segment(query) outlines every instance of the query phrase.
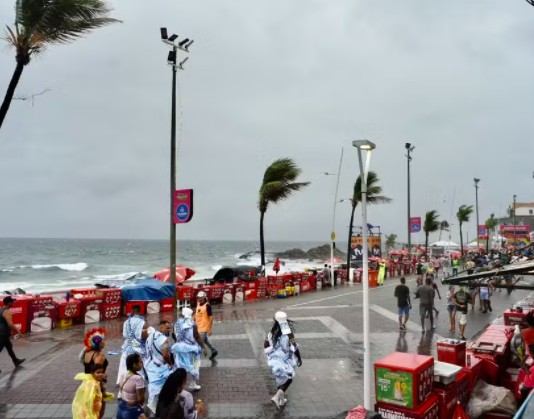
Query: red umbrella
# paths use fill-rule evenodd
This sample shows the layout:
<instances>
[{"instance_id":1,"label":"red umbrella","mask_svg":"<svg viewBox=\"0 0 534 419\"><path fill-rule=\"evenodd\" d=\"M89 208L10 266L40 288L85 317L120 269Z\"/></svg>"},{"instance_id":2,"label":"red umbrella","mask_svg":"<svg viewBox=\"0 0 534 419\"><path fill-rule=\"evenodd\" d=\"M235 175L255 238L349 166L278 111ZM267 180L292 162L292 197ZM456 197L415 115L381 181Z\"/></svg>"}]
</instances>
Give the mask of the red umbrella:
<instances>
[{"instance_id":1,"label":"red umbrella","mask_svg":"<svg viewBox=\"0 0 534 419\"><path fill-rule=\"evenodd\" d=\"M182 283L194 275L197 272L179 264L176 268L176 284L181 284ZM159 281L166 282L170 282L170 268L166 268L154 274L154 278L158 279Z\"/></svg>"},{"instance_id":2,"label":"red umbrella","mask_svg":"<svg viewBox=\"0 0 534 419\"><path fill-rule=\"evenodd\" d=\"M387 254L395 256L396 255L402 255L405 253L400 253L403 251L399 251L396 250L392 251L391 251Z\"/></svg>"},{"instance_id":3,"label":"red umbrella","mask_svg":"<svg viewBox=\"0 0 534 419\"><path fill-rule=\"evenodd\" d=\"M273 272L274 270L277 274L280 270L280 262L279 257L277 257L273 266Z\"/></svg>"},{"instance_id":4,"label":"red umbrella","mask_svg":"<svg viewBox=\"0 0 534 419\"><path fill-rule=\"evenodd\" d=\"M343 263L343 259L337 258L332 259L334 260L330 259L326 260L325 263L332 263L336 264Z\"/></svg>"}]
</instances>

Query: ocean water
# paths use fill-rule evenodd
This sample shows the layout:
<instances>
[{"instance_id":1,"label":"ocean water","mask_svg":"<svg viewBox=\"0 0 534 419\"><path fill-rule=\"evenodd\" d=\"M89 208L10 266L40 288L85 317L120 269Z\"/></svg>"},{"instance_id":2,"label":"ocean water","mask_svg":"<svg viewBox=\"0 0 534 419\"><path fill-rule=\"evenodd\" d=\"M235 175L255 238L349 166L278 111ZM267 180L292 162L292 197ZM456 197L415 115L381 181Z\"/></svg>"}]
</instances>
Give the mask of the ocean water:
<instances>
[{"instance_id":1,"label":"ocean water","mask_svg":"<svg viewBox=\"0 0 534 419\"><path fill-rule=\"evenodd\" d=\"M122 280L140 272L151 274L169 266L169 241L159 240L100 240L78 239L16 239L0 238L0 291L21 288L28 292L39 292L89 286L103 279ZM259 264L259 254L252 254L249 260L238 259L240 255L250 252L259 251L259 243L255 241L177 241L177 263L189 267L197 272L194 278L211 278L221 265L234 265L238 263ZM266 242L267 257L273 258L273 253L295 248L306 250L324 244L324 242L284 242ZM285 269L302 268L306 261L293 261L287 263Z\"/></svg>"}]
</instances>

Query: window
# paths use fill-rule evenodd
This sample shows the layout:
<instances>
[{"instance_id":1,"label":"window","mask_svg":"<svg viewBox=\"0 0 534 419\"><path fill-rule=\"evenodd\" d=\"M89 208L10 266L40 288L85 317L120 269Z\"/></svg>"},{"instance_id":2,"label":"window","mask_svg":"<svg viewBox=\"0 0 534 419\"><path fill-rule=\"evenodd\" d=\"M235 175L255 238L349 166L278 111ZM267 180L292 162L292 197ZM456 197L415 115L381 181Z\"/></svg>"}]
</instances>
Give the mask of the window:
<instances>
[{"instance_id":1,"label":"window","mask_svg":"<svg viewBox=\"0 0 534 419\"><path fill-rule=\"evenodd\" d=\"M534 210L533 209L529 209L529 215L534 215Z\"/></svg>"}]
</instances>

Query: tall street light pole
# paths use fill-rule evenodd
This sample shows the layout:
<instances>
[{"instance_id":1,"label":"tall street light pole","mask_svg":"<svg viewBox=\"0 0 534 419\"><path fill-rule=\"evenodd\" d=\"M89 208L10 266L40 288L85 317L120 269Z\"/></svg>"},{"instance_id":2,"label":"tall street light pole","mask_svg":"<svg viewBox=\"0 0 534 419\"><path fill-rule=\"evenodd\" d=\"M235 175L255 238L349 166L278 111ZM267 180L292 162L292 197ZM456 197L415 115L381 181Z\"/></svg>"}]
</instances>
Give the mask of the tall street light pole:
<instances>
[{"instance_id":1,"label":"tall street light pole","mask_svg":"<svg viewBox=\"0 0 534 419\"><path fill-rule=\"evenodd\" d=\"M513 197L513 216L514 234L514 248L515 250L516 242L516 201L517 195L514 194Z\"/></svg>"},{"instance_id":2,"label":"tall street light pole","mask_svg":"<svg viewBox=\"0 0 534 419\"><path fill-rule=\"evenodd\" d=\"M172 88L171 111L171 132L170 155L170 281L176 288L176 225L174 222L174 196L176 189L176 96L177 70L184 70L183 66L188 59L187 57L179 63L177 63L177 56L178 50L189 53L189 48L195 41L186 38L178 43L178 35L174 34L169 37L166 27L160 29L162 43L163 42L172 48L168 53L167 62L172 68ZM174 300L173 305L176 303Z\"/></svg>"},{"instance_id":3,"label":"tall street light pole","mask_svg":"<svg viewBox=\"0 0 534 419\"><path fill-rule=\"evenodd\" d=\"M372 150L376 148L375 144L368 140L357 140L352 142L352 145L357 148L360 169L362 200L362 214L363 264L363 280L363 340L364 362L364 407L369 410L372 410L371 397L371 366L370 343L369 294L368 263L367 221L367 178L369 170L371 154ZM363 163L362 150L367 152L365 164Z\"/></svg>"},{"instance_id":4,"label":"tall street light pole","mask_svg":"<svg viewBox=\"0 0 534 419\"><path fill-rule=\"evenodd\" d=\"M410 186L411 181L410 176L410 164L412 159L410 154L416 147L411 144L406 142L405 147L407 151L406 158L407 156L407 226L408 248L409 255L411 258L411 228L410 224L411 212L411 199L410 190L411 184Z\"/></svg>"},{"instance_id":5,"label":"tall street light pole","mask_svg":"<svg viewBox=\"0 0 534 419\"><path fill-rule=\"evenodd\" d=\"M479 233L479 215L478 196L478 184L481 180L477 178L474 178L475 189L476 197L476 221L477 227L476 225L477 232L477 236L476 234L477 239L477 243L478 251L480 250Z\"/></svg>"},{"instance_id":6,"label":"tall street light pole","mask_svg":"<svg viewBox=\"0 0 534 419\"><path fill-rule=\"evenodd\" d=\"M335 283L334 280L334 251L336 235L335 234L335 224L336 208L338 200L337 198L338 194L339 181L340 177L341 170L343 157L343 149L342 147L338 171L338 173L334 173L324 172L323 174L327 176L337 176L336 186L334 199L333 212L332 222L331 243L331 254L330 277L331 285L333 288Z\"/></svg>"}]
</instances>

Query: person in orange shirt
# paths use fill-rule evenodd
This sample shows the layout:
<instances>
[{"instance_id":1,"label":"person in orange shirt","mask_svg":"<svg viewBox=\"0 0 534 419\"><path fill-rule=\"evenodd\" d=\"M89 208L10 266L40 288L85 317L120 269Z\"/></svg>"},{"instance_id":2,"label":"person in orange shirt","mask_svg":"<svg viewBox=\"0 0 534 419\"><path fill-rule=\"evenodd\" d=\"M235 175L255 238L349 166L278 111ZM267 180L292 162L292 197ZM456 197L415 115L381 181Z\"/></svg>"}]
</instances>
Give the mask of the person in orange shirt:
<instances>
[{"instance_id":1,"label":"person in orange shirt","mask_svg":"<svg viewBox=\"0 0 534 419\"><path fill-rule=\"evenodd\" d=\"M213 319L212 314L212 309L209 303L205 292L202 291L197 294L197 305L194 319L196 323L200 336L205 345L210 349L211 355L208 359L212 360L218 355L218 351L211 343L209 338L212 334Z\"/></svg>"}]
</instances>

